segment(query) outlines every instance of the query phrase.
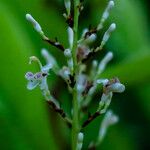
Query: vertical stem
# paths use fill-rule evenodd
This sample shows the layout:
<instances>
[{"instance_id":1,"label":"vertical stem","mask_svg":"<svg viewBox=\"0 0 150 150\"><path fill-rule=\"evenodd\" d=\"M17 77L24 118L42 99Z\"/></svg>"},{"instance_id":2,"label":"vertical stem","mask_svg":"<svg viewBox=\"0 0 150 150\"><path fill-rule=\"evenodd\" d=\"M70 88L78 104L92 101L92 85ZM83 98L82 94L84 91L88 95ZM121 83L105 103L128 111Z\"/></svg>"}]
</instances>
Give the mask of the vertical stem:
<instances>
[{"instance_id":1,"label":"vertical stem","mask_svg":"<svg viewBox=\"0 0 150 150\"><path fill-rule=\"evenodd\" d=\"M74 0L74 25L73 29L74 33L74 38L72 52L73 56L74 68L74 73L76 73L76 70L75 72L77 65L77 56L76 58L77 54L77 47L78 33L78 25L79 11L78 7L79 5L79 0Z\"/></svg>"},{"instance_id":2,"label":"vertical stem","mask_svg":"<svg viewBox=\"0 0 150 150\"><path fill-rule=\"evenodd\" d=\"M77 97L77 93L76 89L74 89L73 96L73 117L72 132L72 150L77 150L77 140L79 129L78 113L78 104Z\"/></svg>"},{"instance_id":3,"label":"vertical stem","mask_svg":"<svg viewBox=\"0 0 150 150\"><path fill-rule=\"evenodd\" d=\"M75 81L78 73L77 59L76 55L77 57L77 48L78 44L77 46L78 34L78 25L79 11L78 7L79 3L79 0L74 0L74 25L73 29L74 33L74 38L72 52L73 59L74 69L73 69L74 71ZM77 140L79 129L78 110L78 106L77 91L76 86L75 84L73 91L73 116L72 131L72 150L77 150Z\"/></svg>"}]
</instances>

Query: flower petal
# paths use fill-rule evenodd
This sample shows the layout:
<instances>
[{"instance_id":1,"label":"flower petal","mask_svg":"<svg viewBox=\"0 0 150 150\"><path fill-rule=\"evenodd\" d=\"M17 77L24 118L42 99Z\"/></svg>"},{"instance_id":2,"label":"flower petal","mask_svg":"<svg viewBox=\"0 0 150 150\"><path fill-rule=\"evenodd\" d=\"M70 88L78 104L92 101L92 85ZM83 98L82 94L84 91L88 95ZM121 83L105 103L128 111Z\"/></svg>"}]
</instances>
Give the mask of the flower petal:
<instances>
[{"instance_id":1,"label":"flower petal","mask_svg":"<svg viewBox=\"0 0 150 150\"><path fill-rule=\"evenodd\" d=\"M32 80L34 81L29 81L27 85L27 89L29 90L33 90L35 87L39 85L39 81L37 80Z\"/></svg>"},{"instance_id":2,"label":"flower petal","mask_svg":"<svg viewBox=\"0 0 150 150\"><path fill-rule=\"evenodd\" d=\"M37 80L42 80L43 76L42 74L44 73L40 72L37 72L39 73L34 74L34 79Z\"/></svg>"},{"instance_id":3,"label":"flower petal","mask_svg":"<svg viewBox=\"0 0 150 150\"><path fill-rule=\"evenodd\" d=\"M41 91L42 90L47 88L47 78L45 76L41 81L40 86Z\"/></svg>"},{"instance_id":4,"label":"flower petal","mask_svg":"<svg viewBox=\"0 0 150 150\"><path fill-rule=\"evenodd\" d=\"M45 73L48 73L51 68L52 68L52 64L50 63L42 67L41 71Z\"/></svg>"},{"instance_id":5,"label":"flower petal","mask_svg":"<svg viewBox=\"0 0 150 150\"><path fill-rule=\"evenodd\" d=\"M34 79L33 78L34 74L32 72L28 72L25 74L25 78L28 80Z\"/></svg>"}]
</instances>

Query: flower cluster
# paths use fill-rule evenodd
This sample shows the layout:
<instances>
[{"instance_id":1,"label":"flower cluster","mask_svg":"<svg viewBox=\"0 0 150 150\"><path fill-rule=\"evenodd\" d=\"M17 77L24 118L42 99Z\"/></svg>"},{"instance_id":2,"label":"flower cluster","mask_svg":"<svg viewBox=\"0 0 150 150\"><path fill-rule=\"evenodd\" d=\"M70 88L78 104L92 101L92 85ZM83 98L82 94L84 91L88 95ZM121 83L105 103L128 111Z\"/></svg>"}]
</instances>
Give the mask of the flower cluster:
<instances>
[{"instance_id":1,"label":"flower cluster","mask_svg":"<svg viewBox=\"0 0 150 150\"><path fill-rule=\"evenodd\" d=\"M46 65L44 67L38 58L34 56L30 57L30 65L33 61L38 63L40 71L36 73L28 72L26 73L25 77L28 81L27 88L32 91L35 87L39 87L41 89L42 93L46 100L52 107L66 122L72 129L72 148L76 150L81 150L82 148L84 135L82 130L97 117L105 113L106 113L104 119L101 124L97 141L92 143L92 146L98 146L103 139L109 126L117 122L118 118L113 112L108 110L112 99L113 93L121 93L125 91L125 86L120 82L118 78L109 79L105 79L101 78L101 75L105 69L108 63L112 60L113 56L113 52L108 52L100 62L97 60L92 60L91 67L87 66L86 61L92 56L99 51L101 51L109 39L112 33L116 28L116 24L112 23L104 34L100 45L95 48L91 48L91 44L97 39L97 33L102 30L106 20L108 19L111 10L114 6L114 1L110 0L96 28L89 29L85 28L82 33L80 38L78 39L77 35L78 23L78 17L83 9L83 2L78 0L74 2L74 16L71 10L72 8L72 4L71 0L64 0L66 11L63 15L65 18L68 25L67 34L68 32L68 46L66 49L61 43L56 40L52 40L47 37L43 31L40 25L30 14L26 14L26 18L33 26L35 30L39 33L43 40L62 51L64 56L66 59L67 65L61 68L58 64L56 60L47 49L42 49L41 53L46 61ZM47 79L51 70L58 76L62 78L66 82L69 91L73 97L73 105L71 110L72 114L72 119L68 118L68 115L60 107L59 102L49 91ZM94 114L90 116L87 120L83 121L85 112L89 107L95 93L99 90L102 85L103 92L101 97L97 108ZM90 67L90 71L86 72Z\"/></svg>"}]
</instances>

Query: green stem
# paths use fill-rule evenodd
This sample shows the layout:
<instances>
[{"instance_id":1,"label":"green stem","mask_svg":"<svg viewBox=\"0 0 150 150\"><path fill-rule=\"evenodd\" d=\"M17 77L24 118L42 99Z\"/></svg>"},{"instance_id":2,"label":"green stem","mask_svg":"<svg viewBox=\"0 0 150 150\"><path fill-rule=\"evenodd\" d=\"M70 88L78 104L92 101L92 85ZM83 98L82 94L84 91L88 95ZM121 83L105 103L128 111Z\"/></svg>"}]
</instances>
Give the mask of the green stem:
<instances>
[{"instance_id":1,"label":"green stem","mask_svg":"<svg viewBox=\"0 0 150 150\"><path fill-rule=\"evenodd\" d=\"M79 120L78 115L78 105L77 96L77 92L75 89L73 92L73 116L72 131L72 150L77 150L77 140L79 129L79 121L78 118Z\"/></svg>"},{"instance_id":2,"label":"green stem","mask_svg":"<svg viewBox=\"0 0 150 150\"><path fill-rule=\"evenodd\" d=\"M79 11L78 7L79 5L79 0L74 0L74 25L73 29L74 33L74 39L72 51L74 66L74 74L76 71L75 72L77 65L77 48L78 34L78 25Z\"/></svg>"},{"instance_id":3,"label":"green stem","mask_svg":"<svg viewBox=\"0 0 150 150\"><path fill-rule=\"evenodd\" d=\"M72 131L72 150L77 150L77 144L79 128L79 117L78 113L79 109L78 104L78 100L76 86L75 84L73 91L73 114ZM73 27L74 34L74 38L72 52L73 60L74 68L73 68L75 79L75 81L78 73L77 58L77 49L78 43L77 45L78 37L78 26L79 10L78 8L79 4L79 0L74 0L74 29Z\"/></svg>"}]
</instances>

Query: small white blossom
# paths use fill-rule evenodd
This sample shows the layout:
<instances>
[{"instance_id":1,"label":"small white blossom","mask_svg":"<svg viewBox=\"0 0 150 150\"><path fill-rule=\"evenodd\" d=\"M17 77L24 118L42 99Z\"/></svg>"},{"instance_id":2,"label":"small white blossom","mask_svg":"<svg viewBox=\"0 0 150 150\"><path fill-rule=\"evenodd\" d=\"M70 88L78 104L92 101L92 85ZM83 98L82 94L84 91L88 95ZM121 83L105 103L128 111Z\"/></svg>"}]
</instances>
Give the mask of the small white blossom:
<instances>
[{"instance_id":1,"label":"small white blossom","mask_svg":"<svg viewBox=\"0 0 150 150\"><path fill-rule=\"evenodd\" d=\"M110 81L107 79L99 79L95 82L97 82L97 84L102 84L104 86Z\"/></svg>"},{"instance_id":2,"label":"small white blossom","mask_svg":"<svg viewBox=\"0 0 150 150\"><path fill-rule=\"evenodd\" d=\"M112 52L108 52L105 56L100 63L98 67L98 73L96 74L100 75L105 69L107 64L111 61L113 57L113 53Z\"/></svg>"},{"instance_id":3,"label":"small white blossom","mask_svg":"<svg viewBox=\"0 0 150 150\"><path fill-rule=\"evenodd\" d=\"M70 49L73 47L74 33L72 28L70 27L68 27L68 37Z\"/></svg>"},{"instance_id":4,"label":"small white blossom","mask_svg":"<svg viewBox=\"0 0 150 150\"><path fill-rule=\"evenodd\" d=\"M100 22L97 28L97 30L99 30L103 28L103 25L104 23L107 19L109 17L110 11L114 6L114 4L115 6L114 1L111 0L111 2L110 0L103 14Z\"/></svg>"},{"instance_id":5,"label":"small white blossom","mask_svg":"<svg viewBox=\"0 0 150 150\"><path fill-rule=\"evenodd\" d=\"M82 148L83 143L84 135L81 131L78 135L77 148L77 150L81 150Z\"/></svg>"},{"instance_id":6,"label":"small white blossom","mask_svg":"<svg viewBox=\"0 0 150 150\"><path fill-rule=\"evenodd\" d=\"M70 75L71 75L70 71L68 67L64 66L59 72L59 74L63 79L67 81L70 80Z\"/></svg>"},{"instance_id":7,"label":"small white blossom","mask_svg":"<svg viewBox=\"0 0 150 150\"><path fill-rule=\"evenodd\" d=\"M69 16L71 8L71 4L70 0L64 0L65 7L68 14Z\"/></svg>"},{"instance_id":8,"label":"small white blossom","mask_svg":"<svg viewBox=\"0 0 150 150\"><path fill-rule=\"evenodd\" d=\"M65 49L64 54L67 58L71 58L72 56L71 50L69 49Z\"/></svg>"},{"instance_id":9,"label":"small white blossom","mask_svg":"<svg viewBox=\"0 0 150 150\"><path fill-rule=\"evenodd\" d=\"M121 93L125 91L125 86L123 84L119 83L115 83L107 87L107 90L118 93Z\"/></svg>"},{"instance_id":10,"label":"small white blossom","mask_svg":"<svg viewBox=\"0 0 150 150\"><path fill-rule=\"evenodd\" d=\"M36 31L42 35L44 34L40 25L32 16L31 14L26 14L26 18L33 26Z\"/></svg>"},{"instance_id":11,"label":"small white blossom","mask_svg":"<svg viewBox=\"0 0 150 150\"><path fill-rule=\"evenodd\" d=\"M104 138L109 127L117 123L119 120L118 116L117 116L110 110L109 109L105 115L100 127L99 131L98 140L99 145L100 144Z\"/></svg>"},{"instance_id":12,"label":"small white blossom","mask_svg":"<svg viewBox=\"0 0 150 150\"><path fill-rule=\"evenodd\" d=\"M48 65L49 64L50 66L50 63L52 67L57 66L57 62L55 58L50 54L50 51L49 53L47 49L43 48L41 51L42 56L44 57Z\"/></svg>"},{"instance_id":13,"label":"small white blossom","mask_svg":"<svg viewBox=\"0 0 150 150\"><path fill-rule=\"evenodd\" d=\"M111 35L111 34L116 28L116 24L114 23L113 22L105 33L102 40L101 44L99 48L101 50L106 43L109 39Z\"/></svg>"},{"instance_id":14,"label":"small white blossom","mask_svg":"<svg viewBox=\"0 0 150 150\"><path fill-rule=\"evenodd\" d=\"M84 44L89 44L95 41L97 37L96 34L91 34L89 37L84 40Z\"/></svg>"}]
</instances>

